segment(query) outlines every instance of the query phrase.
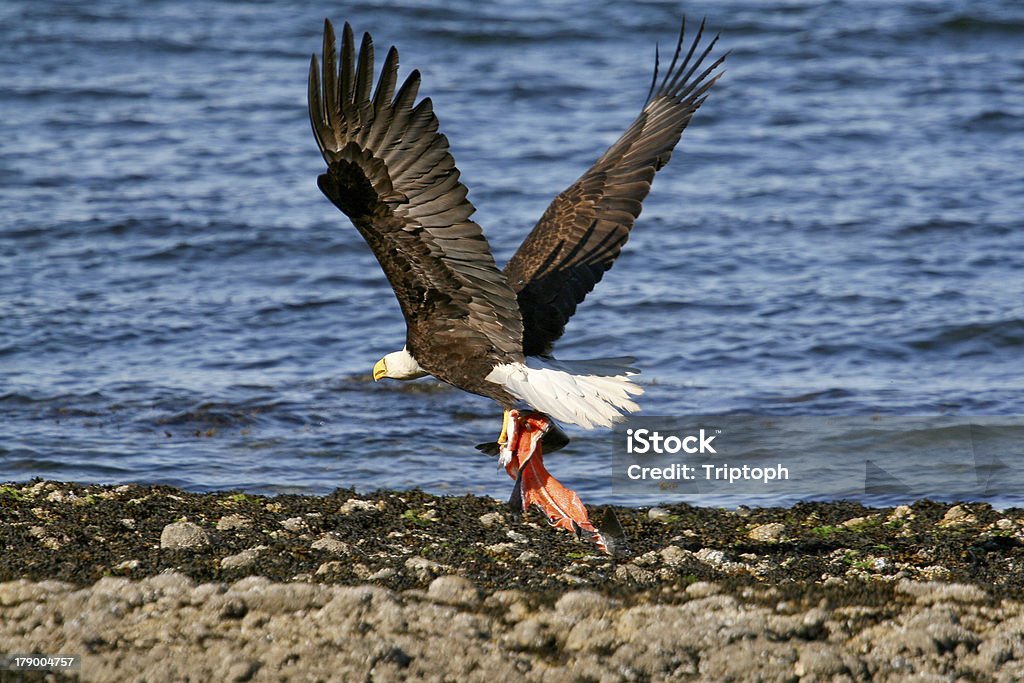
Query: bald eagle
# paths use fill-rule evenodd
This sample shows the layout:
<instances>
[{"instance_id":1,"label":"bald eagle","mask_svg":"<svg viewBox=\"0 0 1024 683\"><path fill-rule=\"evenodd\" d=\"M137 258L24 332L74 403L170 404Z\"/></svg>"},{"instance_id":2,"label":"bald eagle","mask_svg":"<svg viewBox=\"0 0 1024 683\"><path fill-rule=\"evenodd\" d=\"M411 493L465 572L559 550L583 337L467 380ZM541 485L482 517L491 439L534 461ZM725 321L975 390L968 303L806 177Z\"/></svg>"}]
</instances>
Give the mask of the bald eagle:
<instances>
[{"instance_id":1,"label":"bald eagle","mask_svg":"<svg viewBox=\"0 0 1024 683\"><path fill-rule=\"evenodd\" d=\"M373 251L397 297L408 328L404 348L384 356L373 368L373 378L411 379L431 375L460 389L494 399L506 410L499 442L502 463L517 482L513 496L525 508L537 503L553 523L576 532L588 530L603 544L574 493L562 487L542 468L539 445L556 420L589 428L610 426L620 415L639 409L634 399L643 392L633 381L632 358L567 361L554 359L551 351L577 307L614 262L628 238L656 172L666 164L685 127L722 73L712 75L725 56L701 69L718 36L698 53L704 26L683 56L684 20L670 66L659 82L657 57L648 95L641 112L622 136L585 173L554 199L505 268L499 270L479 225L470 218L474 212L429 98L417 101L421 75L414 69L398 88L398 51L389 48L374 89L374 44L369 34L363 34L358 50L350 24L344 24L339 61L333 26L325 21L322 69L314 53L309 70L308 103L313 132L328 169L317 178L320 189L351 221Z\"/></svg>"}]
</instances>

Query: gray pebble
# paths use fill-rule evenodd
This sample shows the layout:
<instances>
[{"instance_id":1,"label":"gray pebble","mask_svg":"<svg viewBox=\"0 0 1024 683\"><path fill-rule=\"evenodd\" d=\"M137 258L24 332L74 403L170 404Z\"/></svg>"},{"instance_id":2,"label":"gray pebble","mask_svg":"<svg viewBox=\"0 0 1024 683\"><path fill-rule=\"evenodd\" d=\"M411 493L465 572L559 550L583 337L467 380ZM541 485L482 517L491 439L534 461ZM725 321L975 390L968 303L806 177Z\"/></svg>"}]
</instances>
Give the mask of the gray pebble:
<instances>
[{"instance_id":1,"label":"gray pebble","mask_svg":"<svg viewBox=\"0 0 1024 683\"><path fill-rule=\"evenodd\" d=\"M267 546L260 545L255 547L244 550L236 554L225 557L220 560L220 566L225 569L238 568L242 568L247 567L255 563L262 551L267 549Z\"/></svg>"},{"instance_id":2,"label":"gray pebble","mask_svg":"<svg viewBox=\"0 0 1024 683\"><path fill-rule=\"evenodd\" d=\"M216 528L220 531L225 531L235 529L242 529L251 527L252 524L250 518L237 514L223 516L217 523Z\"/></svg>"},{"instance_id":3,"label":"gray pebble","mask_svg":"<svg viewBox=\"0 0 1024 683\"><path fill-rule=\"evenodd\" d=\"M480 603L479 591L473 582L463 577L452 575L446 575L434 579L429 586L427 592L428 599L439 603L459 606L472 607Z\"/></svg>"},{"instance_id":4,"label":"gray pebble","mask_svg":"<svg viewBox=\"0 0 1024 683\"><path fill-rule=\"evenodd\" d=\"M202 528L191 522L184 521L168 524L162 531L160 541L161 549L176 549L199 548L207 546L210 542L207 534Z\"/></svg>"},{"instance_id":5,"label":"gray pebble","mask_svg":"<svg viewBox=\"0 0 1024 683\"><path fill-rule=\"evenodd\" d=\"M347 544L331 534L325 534L311 544L311 548L315 550L322 550L333 554L340 555L348 554L350 548Z\"/></svg>"}]
</instances>

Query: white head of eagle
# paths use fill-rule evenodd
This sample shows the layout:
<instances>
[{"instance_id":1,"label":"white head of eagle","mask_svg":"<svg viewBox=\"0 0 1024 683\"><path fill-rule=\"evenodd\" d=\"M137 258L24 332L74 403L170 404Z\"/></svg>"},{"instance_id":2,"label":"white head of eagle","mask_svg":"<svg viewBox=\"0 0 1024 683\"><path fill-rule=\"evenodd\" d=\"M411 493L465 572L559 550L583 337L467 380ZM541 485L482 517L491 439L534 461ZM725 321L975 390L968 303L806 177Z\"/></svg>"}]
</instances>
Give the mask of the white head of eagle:
<instances>
[{"instance_id":1,"label":"white head of eagle","mask_svg":"<svg viewBox=\"0 0 1024 683\"><path fill-rule=\"evenodd\" d=\"M421 378L430 374L424 370L404 347L402 350L387 354L376 363L373 369L373 378L375 382L383 378L388 378L402 380L409 380Z\"/></svg>"}]
</instances>

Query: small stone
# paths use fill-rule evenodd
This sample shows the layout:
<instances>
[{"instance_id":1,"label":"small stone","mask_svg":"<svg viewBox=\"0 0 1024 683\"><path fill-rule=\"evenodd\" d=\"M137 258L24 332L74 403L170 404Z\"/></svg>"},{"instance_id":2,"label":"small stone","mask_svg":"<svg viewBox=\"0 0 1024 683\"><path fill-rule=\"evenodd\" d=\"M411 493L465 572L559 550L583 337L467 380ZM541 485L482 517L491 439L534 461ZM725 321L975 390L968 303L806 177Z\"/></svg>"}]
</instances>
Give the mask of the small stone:
<instances>
[{"instance_id":1,"label":"small stone","mask_svg":"<svg viewBox=\"0 0 1024 683\"><path fill-rule=\"evenodd\" d=\"M317 550L321 550L338 555L349 554L349 545L331 534L325 534L311 544L311 549Z\"/></svg>"},{"instance_id":2,"label":"small stone","mask_svg":"<svg viewBox=\"0 0 1024 683\"><path fill-rule=\"evenodd\" d=\"M220 561L220 565L222 569L231 569L244 568L250 566L255 563L262 551L266 550L267 546L262 545L244 550L236 554L224 557Z\"/></svg>"},{"instance_id":3,"label":"small stone","mask_svg":"<svg viewBox=\"0 0 1024 683\"><path fill-rule=\"evenodd\" d=\"M288 531L295 533L299 533L307 529L306 521L301 517L291 517L280 522L281 526Z\"/></svg>"},{"instance_id":4,"label":"small stone","mask_svg":"<svg viewBox=\"0 0 1024 683\"><path fill-rule=\"evenodd\" d=\"M193 589L188 597L188 604L195 606L204 606L212 601L217 600L227 589L225 584L204 583L197 586Z\"/></svg>"},{"instance_id":5,"label":"small stone","mask_svg":"<svg viewBox=\"0 0 1024 683\"><path fill-rule=\"evenodd\" d=\"M220 619L242 619L248 612L248 607L242 599L236 597L225 600L221 606L218 615Z\"/></svg>"},{"instance_id":6,"label":"small stone","mask_svg":"<svg viewBox=\"0 0 1024 683\"><path fill-rule=\"evenodd\" d=\"M73 493L65 493L60 490L55 490L46 496L46 500L52 502L69 502L76 497Z\"/></svg>"},{"instance_id":7,"label":"small stone","mask_svg":"<svg viewBox=\"0 0 1024 683\"><path fill-rule=\"evenodd\" d=\"M181 596L190 594L194 587L194 583L190 577L180 572L172 570L165 570L160 573L145 579L144 583L166 596ZM123 586L127 587L132 585L128 578L117 578L116 581L123 581Z\"/></svg>"},{"instance_id":8,"label":"small stone","mask_svg":"<svg viewBox=\"0 0 1024 683\"><path fill-rule=\"evenodd\" d=\"M134 530L136 527L136 521L131 518L124 518L120 520L121 525L128 529Z\"/></svg>"},{"instance_id":9,"label":"small stone","mask_svg":"<svg viewBox=\"0 0 1024 683\"><path fill-rule=\"evenodd\" d=\"M913 596L919 604L930 604L938 602L982 602L987 600L989 596L985 591L978 587L970 584L966 584L931 582L919 582L904 580L896 584L896 589L900 592Z\"/></svg>"},{"instance_id":10,"label":"small stone","mask_svg":"<svg viewBox=\"0 0 1024 683\"><path fill-rule=\"evenodd\" d=\"M517 562L527 564L535 561L539 558L538 554L532 551L524 551L516 558Z\"/></svg>"},{"instance_id":11,"label":"small stone","mask_svg":"<svg viewBox=\"0 0 1024 683\"><path fill-rule=\"evenodd\" d=\"M994 524L997 528L1003 531L1011 531L1015 529L1016 525L1014 521L1010 519L1006 518L1001 518Z\"/></svg>"},{"instance_id":12,"label":"small stone","mask_svg":"<svg viewBox=\"0 0 1024 683\"><path fill-rule=\"evenodd\" d=\"M638 566L647 567L656 565L662 563L662 557L660 553L652 550L637 557L632 562Z\"/></svg>"},{"instance_id":13,"label":"small stone","mask_svg":"<svg viewBox=\"0 0 1024 683\"><path fill-rule=\"evenodd\" d=\"M443 567L438 563L419 556L414 556L405 561L405 568L411 572L415 577L422 581L429 580L443 572Z\"/></svg>"},{"instance_id":14,"label":"small stone","mask_svg":"<svg viewBox=\"0 0 1024 683\"><path fill-rule=\"evenodd\" d=\"M667 509L659 507L653 507L648 510L648 518L652 520L661 520L669 517L671 514Z\"/></svg>"},{"instance_id":15,"label":"small stone","mask_svg":"<svg viewBox=\"0 0 1024 683\"><path fill-rule=\"evenodd\" d=\"M817 680L833 680L838 676L849 671L842 658L838 649L830 644L817 642L805 644L801 651L799 659L794 666L793 672L796 676L813 678Z\"/></svg>"},{"instance_id":16,"label":"small stone","mask_svg":"<svg viewBox=\"0 0 1024 683\"><path fill-rule=\"evenodd\" d=\"M849 519L840 524L844 527L852 530L856 530L868 524L873 518L869 516L862 516Z\"/></svg>"},{"instance_id":17,"label":"small stone","mask_svg":"<svg viewBox=\"0 0 1024 683\"><path fill-rule=\"evenodd\" d=\"M359 511L364 511L379 510L378 504L373 502L356 498L352 498L347 501L340 507L339 512L342 514L348 514Z\"/></svg>"},{"instance_id":18,"label":"small stone","mask_svg":"<svg viewBox=\"0 0 1024 683\"><path fill-rule=\"evenodd\" d=\"M727 561L724 551L708 548L703 548L693 554L697 559L707 564L714 566L723 566Z\"/></svg>"},{"instance_id":19,"label":"small stone","mask_svg":"<svg viewBox=\"0 0 1024 683\"><path fill-rule=\"evenodd\" d=\"M785 525L781 523L769 523L761 525L755 527L748 532L748 537L755 541L770 542L777 542L781 540L785 531Z\"/></svg>"},{"instance_id":20,"label":"small stone","mask_svg":"<svg viewBox=\"0 0 1024 683\"><path fill-rule=\"evenodd\" d=\"M41 539L41 544L46 548L50 550L58 550L62 547L62 543L56 538L52 536L48 536Z\"/></svg>"},{"instance_id":21,"label":"small stone","mask_svg":"<svg viewBox=\"0 0 1024 683\"><path fill-rule=\"evenodd\" d=\"M565 572L564 572L554 577L558 580L569 585L582 585L588 583L587 579Z\"/></svg>"},{"instance_id":22,"label":"small stone","mask_svg":"<svg viewBox=\"0 0 1024 683\"><path fill-rule=\"evenodd\" d=\"M654 583L657 579L656 575L651 571L640 567L634 564L620 564L615 570L615 578L620 581L637 583L638 584L647 584Z\"/></svg>"},{"instance_id":23,"label":"small stone","mask_svg":"<svg viewBox=\"0 0 1024 683\"><path fill-rule=\"evenodd\" d=\"M485 607L499 608L507 611L507 618L510 623L517 622L534 614L527 603L527 595L524 591L513 589L496 591L486 598L484 602Z\"/></svg>"},{"instance_id":24,"label":"small stone","mask_svg":"<svg viewBox=\"0 0 1024 683\"><path fill-rule=\"evenodd\" d=\"M565 649L569 651L585 651L610 652L615 649L616 641L615 629L610 619L600 618L584 618L575 622L565 639Z\"/></svg>"},{"instance_id":25,"label":"small stone","mask_svg":"<svg viewBox=\"0 0 1024 683\"><path fill-rule=\"evenodd\" d=\"M239 514L231 514L223 517L218 520L216 527L218 531L225 531L235 529L242 529L251 527L251 521L249 518Z\"/></svg>"},{"instance_id":26,"label":"small stone","mask_svg":"<svg viewBox=\"0 0 1024 683\"><path fill-rule=\"evenodd\" d=\"M913 511L911 507L907 505L900 505L895 508L889 516L889 520L908 520L914 517Z\"/></svg>"},{"instance_id":27,"label":"small stone","mask_svg":"<svg viewBox=\"0 0 1024 683\"><path fill-rule=\"evenodd\" d=\"M160 544L161 549L179 549L198 548L208 546L210 542L206 532L196 524L186 521L169 524L162 529Z\"/></svg>"},{"instance_id":28,"label":"small stone","mask_svg":"<svg viewBox=\"0 0 1024 683\"><path fill-rule=\"evenodd\" d=\"M718 594L722 590L718 583L702 581L698 581L686 587L686 594L693 598L703 598Z\"/></svg>"},{"instance_id":29,"label":"small stone","mask_svg":"<svg viewBox=\"0 0 1024 683\"><path fill-rule=\"evenodd\" d=\"M137 568L140 564L139 560L135 559L130 559L121 562L114 566L114 569L120 571L131 571Z\"/></svg>"},{"instance_id":30,"label":"small stone","mask_svg":"<svg viewBox=\"0 0 1024 683\"><path fill-rule=\"evenodd\" d=\"M514 542L519 543L524 543L528 542L528 538L523 534L514 530L510 529L506 533L507 537Z\"/></svg>"},{"instance_id":31,"label":"small stone","mask_svg":"<svg viewBox=\"0 0 1024 683\"><path fill-rule=\"evenodd\" d=\"M960 526L973 523L977 521L975 516L971 514L968 509L960 505L955 505L947 511L942 520L939 521L937 525L941 527L949 527Z\"/></svg>"},{"instance_id":32,"label":"small stone","mask_svg":"<svg viewBox=\"0 0 1024 683\"><path fill-rule=\"evenodd\" d=\"M375 581L384 580L391 578L397 574L397 570L393 568L387 567L381 569L378 571L368 575L365 580Z\"/></svg>"},{"instance_id":33,"label":"small stone","mask_svg":"<svg viewBox=\"0 0 1024 683\"><path fill-rule=\"evenodd\" d=\"M484 549L489 553L497 555L503 555L508 554L520 547L513 543L506 542L502 543L499 543L486 546Z\"/></svg>"},{"instance_id":34,"label":"small stone","mask_svg":"<svg viewBox=\"0 0 1024 683\"><path fill-rule=\"evenodd\" d=\"M665 564L671 567L678 566L688 559L693 557L692 553L676 545L669 545L660 551L661 557Z\"/></svg>"},{"instance_id":35,"label":"small stone","mask_svg":"<svg viewBox=\"0 0 1024 683\"><path fill-rule=\"evenodd\" d=\"M525 651L539 651L547 649L554 644L555 639L542 622L535 618L527 618L517 623L504 638L504 644L512 650Z\"/></svg>"},{"instance_id":36,"label":"small stone","mask_svg":"<svg viewBox=\"0 0 1024 683\"><path fill-rule=\"evenodd\" d=\"M555 611L570 617L575 621L582 618L602 616L610 607L610 601L604 596L591 590L575 590L564 593L557 601L554 606Z\"/></svg>"},{"instance_id":37,"label":"small stone","mask_svg":"<svg viewBox=\"0 0 1024 683\"><path fill-rule=\"evenodd\" d=\"M240 682L250 681L254 675L259 669L259 663L251 660L237 662L230 667L227 672L226 677L227 681Z\"/></svg>"},{"instance_id":38,"label":"small stone","mask_svg":"<svg viewBox=\"0 0 1024 683\"><path fill-rule=\"evenodd\" d=\"M918 572L922 578L931 581L938 581L947 580L952 574L949 568L939 565L931 565L920 568Z\"/></svg>"},{"instance_id":39,"label":"small stone","mask_svg":"<svg viewBox=\"0 0 1024 683\"><path fill-rule=\"evenodd\" d=\"M428 587L427 594L428 599L438 603L468 607L473 607L480 603L479 591L473 582L463 577L452 575L446 575L434 579Z\"/></svg>"},{"instance_id":40,"label":"small stone","mask_svg":"<svg viewBox=\"0 0 1024 683\"><path fill-rule=\"evenodd\" d=\"M315 573L317 576L321 576L329 574L339 573L344 570L345 566L341 561L333 560L322 563L317 569Z\"/></svg>"},{"instance_id":41,"label":"small stone","mask_svg":"<svg viewBox=\"0 0 1024 683\"><path fill-rule=\"evenodd\" d=\"M479 520L482 525L486 527L501 526L505 524L505 517L499 512L491 512L480 516Z\"/></svg>"}]
</instances>

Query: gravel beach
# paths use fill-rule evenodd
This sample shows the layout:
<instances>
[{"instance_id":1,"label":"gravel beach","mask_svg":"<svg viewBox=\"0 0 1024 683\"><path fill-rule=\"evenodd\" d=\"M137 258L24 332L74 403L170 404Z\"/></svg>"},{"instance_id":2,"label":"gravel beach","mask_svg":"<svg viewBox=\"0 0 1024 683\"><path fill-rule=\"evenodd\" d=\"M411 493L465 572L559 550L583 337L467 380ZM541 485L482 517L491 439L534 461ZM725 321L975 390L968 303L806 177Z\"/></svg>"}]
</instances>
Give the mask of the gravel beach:
<instances>
[{"instance_id":1,"label":"gravel beach","mask_svg":"<svg viewBox=\"0 0 1024 683\"><path fill-rule=\"evenodd\" d=\"M436 497L417 491L264 497L234 492L202 494L155 486L96 486L38 481L0 486L0 653L81 654L80 670L31 674L0 672L0 680L243 680L658 681L666 680L747 681L1010 681L1024 678L1023 510L995 510L984 504L941 504L925 501L897 508L873 509L850 503L813 503L784 508L726 510L676 506L648 509L614 508L629 545L613 558L548 525L536 512L516 519L500 501L476 497ZM608 509L594 505L591 517L601 519Z\"/></svg>"}]
</instances>

